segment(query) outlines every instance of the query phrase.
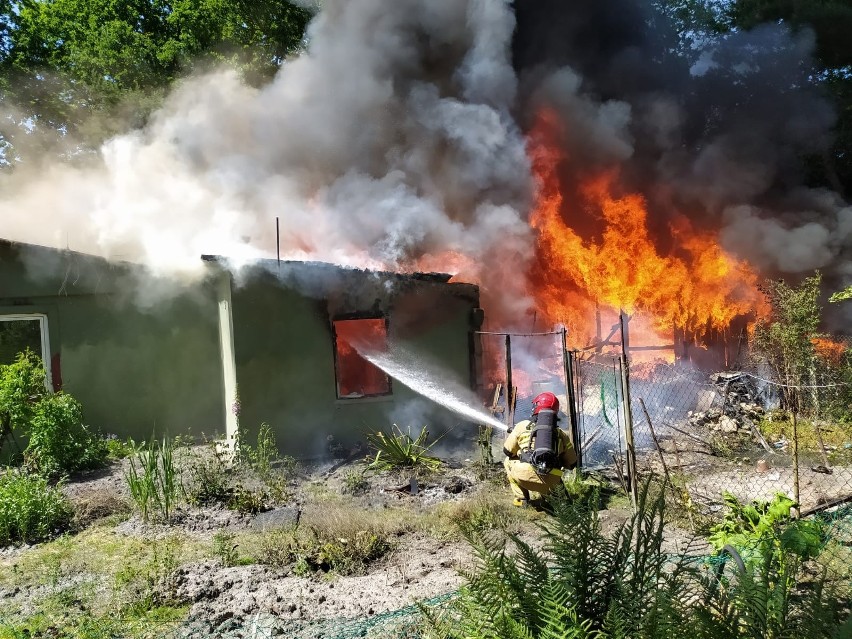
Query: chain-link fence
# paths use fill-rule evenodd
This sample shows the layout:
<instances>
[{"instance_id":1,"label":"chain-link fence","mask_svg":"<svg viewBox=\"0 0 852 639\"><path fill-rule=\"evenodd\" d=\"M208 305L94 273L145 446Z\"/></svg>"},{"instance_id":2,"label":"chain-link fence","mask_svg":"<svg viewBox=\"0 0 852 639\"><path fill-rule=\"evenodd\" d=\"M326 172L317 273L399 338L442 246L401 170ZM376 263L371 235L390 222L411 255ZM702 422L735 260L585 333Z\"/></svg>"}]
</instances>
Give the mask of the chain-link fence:
<instances>
[{"instance_id":1,"label":"chain-link fence","mask_svg":"<svg viewBox=\"0 0 852 639\"><path fill-rule=\"evenodd\" d=\"M797 504L798 516L819 523L821 550L818 562L852 587L852 391L849 378L851 368L849 343L836 339L817 346L819 355L805 384L793 385L780 383L762 370L701 372L688 363L640 362L625 368L627 359L620 356L573 352L578 426L581 433L583 468L603 470L628 491L635 491L640 476L654 475L671 490L673 507L681 513L684 525L705 533L729 511L734 499L740 504L777 502L779 493Z\"/></svg>"}]
</instances>

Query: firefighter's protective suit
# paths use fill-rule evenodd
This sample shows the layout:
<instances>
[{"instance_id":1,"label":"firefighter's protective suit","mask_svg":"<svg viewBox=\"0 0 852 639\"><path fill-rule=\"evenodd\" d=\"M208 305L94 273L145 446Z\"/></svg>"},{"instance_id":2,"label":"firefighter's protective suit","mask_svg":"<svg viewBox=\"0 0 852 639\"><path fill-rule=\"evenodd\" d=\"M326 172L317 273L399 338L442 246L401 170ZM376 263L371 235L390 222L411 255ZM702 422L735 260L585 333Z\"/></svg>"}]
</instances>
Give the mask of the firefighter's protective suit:
<instances>
[{"instance_id":1,"label":"firefighter's protective suit","mask_svg":"<svg viewBox=\"0 0 852 639\"><path fill-rule=\"evenodd\" d=\"M534 501L539 501L555 487L561 485L562 481L563 468L573 468L578 461L568 434L557 427L557 456L559 466L541 474L533 465L520 459L522 452L529 449L531 445L531 435L536 423L530 420L525 420L516 424L504 443L504 452L507 456L504 461L504 465L516 507Z\"/></svg>"}]
</instances>

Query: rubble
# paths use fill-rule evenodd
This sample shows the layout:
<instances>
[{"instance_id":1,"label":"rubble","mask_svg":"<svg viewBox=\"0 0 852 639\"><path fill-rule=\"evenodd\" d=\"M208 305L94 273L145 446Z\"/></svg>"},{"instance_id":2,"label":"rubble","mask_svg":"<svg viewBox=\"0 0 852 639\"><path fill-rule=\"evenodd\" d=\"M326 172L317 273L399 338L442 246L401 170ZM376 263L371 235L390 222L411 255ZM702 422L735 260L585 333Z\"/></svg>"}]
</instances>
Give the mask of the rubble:
<instances>
[{"instance_id":1,"label":"rubble","mask_svg":"<svg viewBox=\"0 0 852 639\"><path fill-rule=\"evenodd\" d=\"M704 411L690 412L688 422L691 427L702 427L725 434L734 434L741 431L754 431L754 422L762 420L765 410L759 402L759 392L752 377L741 372L718 372L710 375L710 380L717 388L717 397L721 397L722 408L712 407Z\"/></svg>"}]
</instances>

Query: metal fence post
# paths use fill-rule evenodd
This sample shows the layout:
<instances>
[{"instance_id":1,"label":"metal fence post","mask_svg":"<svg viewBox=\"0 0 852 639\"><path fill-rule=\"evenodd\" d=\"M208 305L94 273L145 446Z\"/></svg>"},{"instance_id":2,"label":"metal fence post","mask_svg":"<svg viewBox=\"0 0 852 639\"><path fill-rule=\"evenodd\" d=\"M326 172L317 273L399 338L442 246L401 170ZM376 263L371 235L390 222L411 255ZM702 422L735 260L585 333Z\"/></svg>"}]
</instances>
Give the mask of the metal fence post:
<instances>
[{"instance_id":1,"label":"metal fence post","mask_svg":"<svg viewBox=\"0 0 852 639\"><path fill-rule=\"evenodd\" d=\"M628 483L631 499L634 509L636 508L638 500L638 480L634 438L629 379L628 361L626 356L623 352L619 359L621 371L622 399L625 418L625 437L627 460Z\"/></svg>"},{"instance_id":2,"label":"metal fence post","mask_svg":"<svg viewBox=\"0 0 852 639\"><path fill-rule=\"evenodd\" d=\"M567 330L563 327L561 336L562 342L562 350L565 376L567 407L566 413L568 415L571 437L577 459L577 468L581 470L583 465L582 460L583 454L577 416L577 410L574 383L574 376L573 357L567 348Z\"/></svg>"}]
</instances>

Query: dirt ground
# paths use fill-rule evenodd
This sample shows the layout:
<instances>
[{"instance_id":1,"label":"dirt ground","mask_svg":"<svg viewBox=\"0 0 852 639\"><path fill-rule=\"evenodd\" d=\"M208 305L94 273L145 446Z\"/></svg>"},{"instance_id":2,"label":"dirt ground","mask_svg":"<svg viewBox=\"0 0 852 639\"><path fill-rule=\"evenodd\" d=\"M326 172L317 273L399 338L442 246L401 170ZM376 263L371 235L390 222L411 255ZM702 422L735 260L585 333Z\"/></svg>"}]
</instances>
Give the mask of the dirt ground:
<instances>
[{"instance_id":1,"label":"dirt ground","mask_svg":"<svg viewBox=\"0 0 852 639\"><path fill-rule=\"evenodd\" d=\"M108 544L135 548L139 541L143 546L180 536L182 548L209 548L216 534L227 533L239 541L242 535L263 534L290 527L301 516L321 517L324 508L348 507L371 512L388 512L398 519L391 550L358 575L344 576L326 573L297 576L291 568L257 564L228 566L210 552L192 553L176 558L166 581L157 586L168 590L169 599L182 603L187 611L182 621L152 627L150 636L201 637L281 636L296 637L334 637L354 623L370 628L384 615L456 591L462 582L460 571L473 567L469 544L450 532L450 523L437 516L431 523L430 513L441 508L452 517L454 504L474 503L511 510L509 492L497 483L478 481L471 467L451 466L418 481L415 495L407 475L366 474L358 495L345 495L347 480L360 465L348 463L329 473L330 462L301 468L289 503L259 515L241 514L219 505L210 507L180 506L168 525L145 523L135 514L130 514L130 496L124 475L129 462L114 462L108 469L67 483L63 489L76 508L81 527L107 537ZM93 585L106 599L116 573L100 578L79 559L55 556L46 550L52 543L0 550L0 637L4 620L39 615L57 596ZM532 532L537 513L519 514L512 526L520 532ZM60 564L45 569L29 560L39 553L47 553L44 564ZM110 561L122 561L121 550Z\"/></svg>"},{"instance_id":2,"label":"dirt ground","mask_svg":"<svg viewBox=\"0 0 852 639\"><path fill-rule=\"evenodd\" d=\"M388 629L415 619L415 603L450 597L464 581L460 573L475 566L471 548L458 533L455 521L479 518L486 527L507 527L535 544L537 525L546 514L514 508L499 465L491 469L491 479L478 479L474 464L450 464L413 482L405 473L363 473L364 464L352 461L335 468L328 462L299 467L288 502L260 514L242 514L219 505L201 507L180 505L168 524L144 523L132 510L125 474L129 462L123 460L104 470L69 482L62 487L77 511L78 532L51 543L0 550L0 638L4 621L57 613L57 606L100 619L119 604L125 610L135 597L150 596L150 589L179 606L174 619L140 618L135 636L194 638L404 636ZM258 553L257 540L297 525L321 527L334 517L356 518L361 516L390 521L391 550L355 574L342 576L332 571L297 572L293 565L272 565L254 560L225 562L222 553L211 550L223 533L239 559ZM612 529L629 517L629 504L625 501L599 514L605 531ZM673 527L668 531L670 552L681 552L693 541L690 534ZM354 492L353 477L360 479Z\"/></svg>"}]
</instances>

